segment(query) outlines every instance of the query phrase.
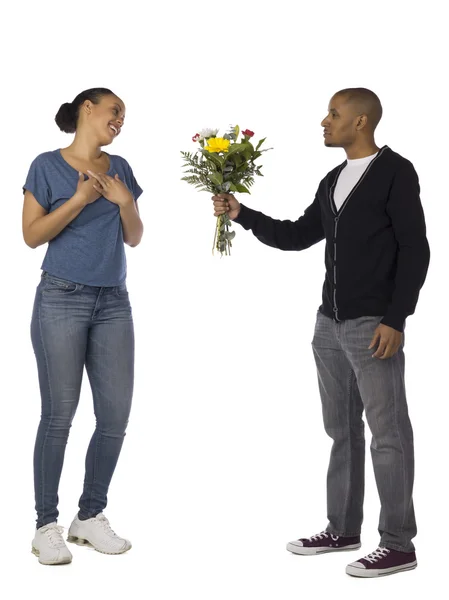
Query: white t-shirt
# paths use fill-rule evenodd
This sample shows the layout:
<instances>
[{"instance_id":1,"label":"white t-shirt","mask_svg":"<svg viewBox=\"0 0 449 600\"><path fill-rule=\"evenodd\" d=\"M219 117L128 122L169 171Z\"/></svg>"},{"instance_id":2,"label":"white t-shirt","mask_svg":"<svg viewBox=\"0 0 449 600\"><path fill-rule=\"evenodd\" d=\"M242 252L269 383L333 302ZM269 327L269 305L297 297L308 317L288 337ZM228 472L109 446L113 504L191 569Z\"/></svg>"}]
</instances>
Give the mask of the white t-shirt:
<instances>
[{"instance_id":1,"label":"white t-shirt","mask_svg":"<svg viewBox=\"0 0 449 600\"><path fill-rule=\"evenodd\" d=\"M378 153L373 154L373 155L359 159L347 160L347 164L340 173L334 192L334 200L337 210L339 210L352 190L360 179L370 163L377 155Z\"/></svg>"}]
</instances>

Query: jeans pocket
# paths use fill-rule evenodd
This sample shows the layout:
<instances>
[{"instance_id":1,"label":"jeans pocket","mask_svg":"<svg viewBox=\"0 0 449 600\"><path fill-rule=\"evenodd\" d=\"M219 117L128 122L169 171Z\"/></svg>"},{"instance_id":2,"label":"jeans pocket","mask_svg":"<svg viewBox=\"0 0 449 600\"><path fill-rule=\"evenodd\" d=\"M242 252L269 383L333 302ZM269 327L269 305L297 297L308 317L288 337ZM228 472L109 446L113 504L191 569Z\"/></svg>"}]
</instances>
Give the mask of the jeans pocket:
<instances>
[{"instance_id":1,"label":"jeans pocket","mask_svg":"<svg viewBox=\"0 0 449 600\"><path fill-rule=\"evenodd\" d=\"M83 286L74 282L53 276L46 273L42 278L42 291L45 293L55 293L70 294L74 293Z\"/></svg>"},{"instance_id":2,"label":"jeans pocket","mask_svg":"<svg viewBox=\"0 0 449 600\"><path fill-rule=\"evenodd\" d=\"M126 297L128 294L126 283L124 283L120 285L115 287L115 294L119 297Z\"/></svg>"}]
</instances>

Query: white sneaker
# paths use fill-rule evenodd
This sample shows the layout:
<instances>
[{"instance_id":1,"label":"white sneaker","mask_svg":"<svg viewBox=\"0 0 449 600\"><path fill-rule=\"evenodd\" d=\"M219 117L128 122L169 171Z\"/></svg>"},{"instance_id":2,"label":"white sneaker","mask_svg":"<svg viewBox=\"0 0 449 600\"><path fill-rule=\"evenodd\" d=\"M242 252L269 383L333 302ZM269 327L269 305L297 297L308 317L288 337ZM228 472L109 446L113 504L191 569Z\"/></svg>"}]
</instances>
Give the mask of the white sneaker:
<instances>
[{"instance_id":1,"label":"white sneaker","mask_svg":"<svg viewBox=\"0 0 449 600\"><path fill-rule=\"evenodd\" d=\"M38 529L32 543L32 553L38 557L40 563L46 565L69 564L72 560L72 555L66 545L62 535L64 529L54 522Z\"/></svg>"},{"instance_id":2,"label":"white sneaker","mask_svg":"<svg viewBox=\"0 0 449 600\"><path fill-rule=\"evenodd\" d=\"M112 529L107 518L101 513L95 517L87 520L81 520L77 517L73 520L68 533L68 541L80 545L90 545L99 552L112 555L121 554L129 550L132 546L128 540L119 537Z\"/></svg>"}]
</instances>

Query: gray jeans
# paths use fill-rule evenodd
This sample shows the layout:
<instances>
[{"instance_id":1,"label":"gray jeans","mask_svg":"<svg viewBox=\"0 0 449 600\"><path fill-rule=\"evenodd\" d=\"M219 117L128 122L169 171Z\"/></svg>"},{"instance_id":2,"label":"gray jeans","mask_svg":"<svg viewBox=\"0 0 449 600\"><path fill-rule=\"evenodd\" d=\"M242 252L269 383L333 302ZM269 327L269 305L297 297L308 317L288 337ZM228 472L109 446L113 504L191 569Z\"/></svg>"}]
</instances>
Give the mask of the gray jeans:
<instances>
[{"instance_id":1,"label":"gray jeans","mask_svg":"<svg viewBox=\"0 0 449 600\"><path fill-rule=\"evenodd\" d=\"M371 452L376 482L381 504L379 528L382 546L411 553L414 549L412 540L417 533L412 496L414 472L413 434L407 407L404 377L404 341L393 357L383 360L371 357L376 348L368 350L374 332L383 317L365 317L337 322L318 312L312 345L316 362L325 430L333 441L327 480L328 532L342 536L360 535L363 516L365 448L363 410L372 435Z\"/></svg>"}]
</instances>

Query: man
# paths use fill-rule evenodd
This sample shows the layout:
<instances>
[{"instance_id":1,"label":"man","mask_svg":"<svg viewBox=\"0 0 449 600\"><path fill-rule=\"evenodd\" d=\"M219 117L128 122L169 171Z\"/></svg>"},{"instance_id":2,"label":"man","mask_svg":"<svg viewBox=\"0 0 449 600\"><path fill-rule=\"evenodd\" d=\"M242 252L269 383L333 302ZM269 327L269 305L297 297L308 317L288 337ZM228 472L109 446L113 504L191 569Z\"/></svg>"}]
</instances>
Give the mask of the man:
<instances>
[{"instance_id":1,"label":"man","mask_svg":"<svg viewBox=\"0 0 449 600\"><path fill-rule=\"evenodd\" d=\"M412 494L414 474L413 435L408 413L404 381L404 330L406 317L414 313L420 290L425 280L430 258L418 178L412 163L386 146L378 148L373 135L383 113L378 96L364 87L341 90L331 99L327 115L323 121L325 146L345 149L347 160L333 170L321 181L314 201L296 222L276 220L239 203L232 194L213 196L215 216L226 213L265 244L283 250L303 250L325 239L325 281L312 344L317 369L325 429L333 441L327 480L328 525L322 533L288 543L287 549L296 554L317 554L359 549L363 515L365 442L362 415L364 409L372 435L371 452L381 507L379 527L380 543L378 549L346 567L347 574L360 577L375 577L415 568L417 564L413 540L416 530Z\"/></svg>"}]
</instances>

